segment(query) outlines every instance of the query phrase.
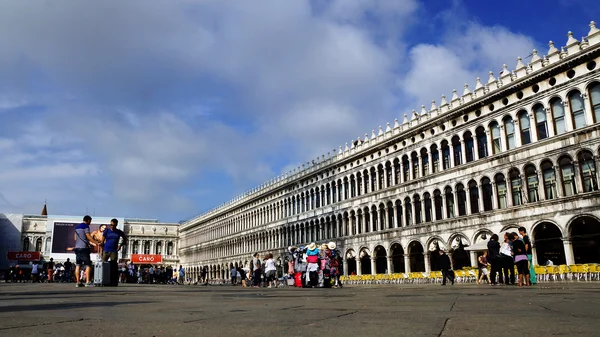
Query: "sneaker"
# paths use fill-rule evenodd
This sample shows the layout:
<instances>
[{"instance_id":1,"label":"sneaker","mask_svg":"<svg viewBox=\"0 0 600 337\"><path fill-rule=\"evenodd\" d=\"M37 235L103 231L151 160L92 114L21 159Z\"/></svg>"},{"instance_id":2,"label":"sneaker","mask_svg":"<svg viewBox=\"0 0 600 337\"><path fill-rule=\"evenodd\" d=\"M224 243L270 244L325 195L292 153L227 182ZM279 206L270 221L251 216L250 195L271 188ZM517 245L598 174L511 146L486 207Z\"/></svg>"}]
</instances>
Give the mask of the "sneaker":
<instances>
[{"instance_id":1,"label":"sneaker","mask_svg":"<svg viewBox=\"0 0 600 337\"><path fill-rule=\"evenodd\" d=\"M77 288L82 287L84 287L84 285L80 283L77 283L76 286Z\"/></svg>"},{"instance_id":2,"label":"sneaker","mask_svg":"<svg viewBox=\"0 0 600 337\"><path fill-rule=\"evenodd\" d=\"M85 287L94 287L94 284L92 283L87 283L86 282Z\"/></svg>"}]
</instances>

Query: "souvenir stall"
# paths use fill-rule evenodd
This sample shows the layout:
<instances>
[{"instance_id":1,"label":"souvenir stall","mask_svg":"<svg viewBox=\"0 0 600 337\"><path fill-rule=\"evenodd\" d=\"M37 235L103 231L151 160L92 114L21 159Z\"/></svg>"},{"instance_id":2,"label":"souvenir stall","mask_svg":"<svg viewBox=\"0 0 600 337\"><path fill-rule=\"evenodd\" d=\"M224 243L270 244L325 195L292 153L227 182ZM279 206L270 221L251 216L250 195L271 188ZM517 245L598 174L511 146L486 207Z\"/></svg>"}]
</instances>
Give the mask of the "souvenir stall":
<instances>
[{"instance_id":1,"label":"souvenir stall","mask_svg":"<svg viewBox=\"0 0 600 337\"><path fill-rule=\"evenodd\" d=\"M293 246L289 246L285 259L288 266L286 279L289 286L309 288L327 288L341 286L339 281L340 269L340 253L336 248L335 242L323 243L319 246L314 242L306 246L297 247Z\"/></svg>"}]
</instances>

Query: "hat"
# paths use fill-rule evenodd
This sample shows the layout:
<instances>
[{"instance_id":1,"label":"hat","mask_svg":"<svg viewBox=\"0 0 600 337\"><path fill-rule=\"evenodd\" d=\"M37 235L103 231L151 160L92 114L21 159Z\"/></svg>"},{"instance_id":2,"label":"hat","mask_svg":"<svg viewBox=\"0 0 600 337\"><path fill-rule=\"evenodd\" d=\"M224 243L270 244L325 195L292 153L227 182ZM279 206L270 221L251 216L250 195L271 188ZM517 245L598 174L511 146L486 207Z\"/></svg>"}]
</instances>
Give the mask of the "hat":
<instances>
[{"instance_id":1,"label":"hat","mask_svg":"<svg viewBox=\"0 0 600 337\"><path fill-rule=\"evenodd\" d=\"M335 242L329 242L327 245L330 250L334 250L336 249L336 245Z\"/></svg>"},{"instance_id":2,"label":"hat","mask_svg":"<svg viewBox=\"0 0 600 337\"><path fill-rule=\"evenodd\" d=\"M322 243L319 248L321 250L326 250L328 249L328 245L326 243Z\"/></svg>"},{"instance_id":3,"label":"hat","mask_svg":"<svg viewBox=\"0 0 600 337\"><path fill-rule=\"evenodd\" d=\"M313 241L312 243L310 243L307 247L308 250L312 250L316 249L316 245Z\"/></svg>"}]
</instances>

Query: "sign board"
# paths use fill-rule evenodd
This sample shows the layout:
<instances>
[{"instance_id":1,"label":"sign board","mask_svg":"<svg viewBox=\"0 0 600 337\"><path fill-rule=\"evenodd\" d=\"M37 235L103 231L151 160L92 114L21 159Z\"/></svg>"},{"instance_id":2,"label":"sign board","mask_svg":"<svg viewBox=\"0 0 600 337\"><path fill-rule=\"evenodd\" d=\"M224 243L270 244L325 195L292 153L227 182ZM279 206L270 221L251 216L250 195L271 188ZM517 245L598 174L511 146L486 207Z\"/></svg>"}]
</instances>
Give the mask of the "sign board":
<instances>
[{"instance_id":1,"label":"sign board","mask_svg":"<svg viewBox=\"0 0 600 337\"><path fill-rule=\"evenodd\" d=\"M10 252L9 250L8 255L8 260L30 261L39 261L41 257L41 256L40 252L24 251L14 252Z\"/></svg>"},{"instance_id":2,"label":"sign board","mask_svg":"<svg viewBox=\"0 0 600 337\"><path fill-rule=\"evenodd\" d=\"M131 257L131 262L135 264L158 264L162 263L162 255L158 254L132 254Z\"/></svg>"}]
</instances>

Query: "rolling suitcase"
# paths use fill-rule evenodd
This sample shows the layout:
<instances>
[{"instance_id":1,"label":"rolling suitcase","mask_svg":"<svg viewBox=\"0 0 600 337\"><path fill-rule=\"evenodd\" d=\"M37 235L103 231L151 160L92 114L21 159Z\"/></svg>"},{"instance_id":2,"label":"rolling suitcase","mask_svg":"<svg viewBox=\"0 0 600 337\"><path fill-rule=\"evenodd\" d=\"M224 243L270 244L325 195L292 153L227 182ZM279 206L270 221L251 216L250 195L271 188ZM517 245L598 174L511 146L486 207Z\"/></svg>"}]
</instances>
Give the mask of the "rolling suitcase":
<instances>
[{"instance_id":1,"label":"rolling suitcase","mask_svg":"<svg viewBox=\"0 0 600 337\"><path fill-rule=\"evenodd\" d=\"M99 286L118 286L118 264L111 262L96 262L94 268L94 285Z\"/></svg>"}]
</instances>

